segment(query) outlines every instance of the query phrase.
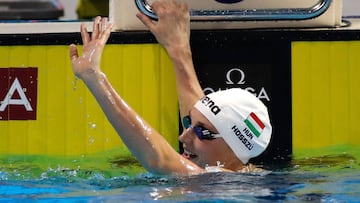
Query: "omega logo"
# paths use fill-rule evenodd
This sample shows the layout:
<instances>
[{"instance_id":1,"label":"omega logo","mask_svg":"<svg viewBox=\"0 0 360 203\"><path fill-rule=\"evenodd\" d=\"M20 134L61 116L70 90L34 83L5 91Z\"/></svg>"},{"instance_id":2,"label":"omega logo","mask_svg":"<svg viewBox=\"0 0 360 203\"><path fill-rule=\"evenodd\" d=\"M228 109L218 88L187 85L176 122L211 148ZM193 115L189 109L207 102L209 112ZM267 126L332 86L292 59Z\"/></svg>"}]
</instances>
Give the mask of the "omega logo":
<instances>
[{"instance_id":1,"label":"omega logo","mask_svg":"<svg viewBox=\"0 0 360 203\"><path fill-rule=\"evenodd\" d=\"M234 69L229 70L226 75L227 80L226 83L226 84L245 84L245 74L242 70L237 68L232 68ZM240 74L240 78L238 82L236 83L234 83L234 82L231 77L234 73L234 72L238 72Z\"/></svg>"},{"instance_id":2,"label":"omega logo","mask_svg":"<svg viewBox=\"0 0 360 203\"><path fill-rule=\"evenodd\" d=\"M269 101L271 100L265 88L265 87L256 88L254 87L249 86L245 87L246 81L246 74L242 69L238 68L232 68L226 72L225 77L226 78L225 83L226 85L230 85L233 87L234 85L238 85L239 87L244 89L255 95L258 99L262 100L270 102ZM212 87L205 87L203 90L205 94L208 94L222 89L221 87L217 89ZM226 89L231 88L229 87L227 88L222 88Z\"/></svg>"}]
</instances>

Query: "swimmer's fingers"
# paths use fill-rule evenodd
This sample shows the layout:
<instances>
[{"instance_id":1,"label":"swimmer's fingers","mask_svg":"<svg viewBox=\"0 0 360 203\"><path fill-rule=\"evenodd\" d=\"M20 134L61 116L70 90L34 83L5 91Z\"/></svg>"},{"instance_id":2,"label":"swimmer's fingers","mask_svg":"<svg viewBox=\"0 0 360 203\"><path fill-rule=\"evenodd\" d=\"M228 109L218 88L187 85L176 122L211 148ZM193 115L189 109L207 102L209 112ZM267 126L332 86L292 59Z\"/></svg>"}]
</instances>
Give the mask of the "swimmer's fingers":
<instances>
[{"instance_id":1,"label":"swimmer's fingers","mask_svg":"<svg viewBox=\"0 0 360 203\"><path fill-rule=\"evenodd\" d=\"M113 24L112 23L108 23L108 19L107 18L103 18L102 20L101 31L99 35L100 40L105 44L109 37L110 36Z\"/></svg>"},{"instance_id":2,"label":"swimmer's fingers","mask_svg":"<svg viewBox=\"0 0 360 203\"><path fill-rule=\"evenodd\" d=\"M187 20L190 21L190 16L189 7L187 3L183 2L179 3L178 2L178 6L183 13L187 13L188 15L185 16L189 19Z\"/></svg>"},{"instance_id":3,"label":"swimmer's fingers","mask_svg":"<svg viewBox=\"0 0 360 203\"><path fill-rule=\"evenodd\" d=\"M99 35L99 32L101 32L101 26L102 28L101 21L101 17L99 16L97 16L94 21L93 26L93 31L91 37L92 40L97 39Z\"/></svg>"},{"instance_id":4,"label":"swimmer's fingers","mask_svg":"<svg viewBox=\"0 0 360 203\"><path fill-rule=\"evenodd\" d=\"M108 23L108 19L109 18L105 17L101 19L101 23L99 28L100 28L99 32L100 34L104 31L106 30Z\"/></svg>"},{"instance_id":5,"label":"swimmer's fingers","mask_svg":"<svg viewBox=\"0 0 360 203\"><path fill-rule=\"evenodd\" d=\"M86 27L85 24L81 24L80 28L82 40L83 42L83 44L87 44L90 40L90 37Z\"/></svg>"},{"instance_id":6,"label":"swimmer's fingers","mask_svg":"<svg viewBox=\"0 0 360 203\"><path fill-rule=\"evenodd\" d=\"M136 15L141 22L147 27L149 28L149 29L152 33L156 33L158 23L159 21L160 22L164 16L165 18L167 13L168 15L168 7L170 3L171 2L165 1L155 1L151 6L154 11L158 17L158 22L156 22L155 22L150 18L141 12L137 13ZM172 1L171 3L173 3Z\"/></svg>"},{"instance_id":7,"label":"swimmer's fingers","mask_svg":"<svg viewBox=\"0 0 360 203\"><path fill-rule=\"evenodd\" d=\"M71 44L70 46L69 53L70 58L72 62L73 62L79 58L77 57L79 57L77 48L75 44Z\"/></svg>"},{"instance_id":8,"label":"swimmer's fingers","mask_svg":"<svg viewBox=\"0 0 360 203\"><path fill-rule=\"evenodd\" d=\"M109 24L106 29L102 32L100 36L102 38L100 38L103 43L104 44L105 44L109 37L111 33L112 25L113 24Z\"/></svg>"},{"instance_id":9,"label":"swimmer's fingers","mask_svg":"<svg viewBox=\"0 0 360 203\"><path fill-rule=\"evenodd\" d=\"M72 65L74 65L74 63L78 58L78 52L76 46L73 44L71 44L69 50L69 54Z\"/></svg>"},{"instance_id":10,"label":"swimmer's fingers","mask_svg":"<svg viewBox=\"0 0 360 203\"><path fill-rule=\"evenodd\" d=\"M147 27L149 28L149 30L153 32L155 30L156 26L154 22L147 16L144 14L140 12L141 13L137 13L136 15L139 20Z\"/></svg>"}]
</instances>

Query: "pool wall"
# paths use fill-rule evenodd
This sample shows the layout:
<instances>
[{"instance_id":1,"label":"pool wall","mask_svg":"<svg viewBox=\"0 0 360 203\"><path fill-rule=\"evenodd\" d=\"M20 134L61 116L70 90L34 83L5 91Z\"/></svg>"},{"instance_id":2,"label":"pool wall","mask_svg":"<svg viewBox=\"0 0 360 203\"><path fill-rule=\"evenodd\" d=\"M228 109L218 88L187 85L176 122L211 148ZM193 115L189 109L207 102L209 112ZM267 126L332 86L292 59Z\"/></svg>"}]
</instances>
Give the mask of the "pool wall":
<instances>
[{"instance_id":1,"label":"pool wall","mask_svg":"<svg viewBox=\"0 0 360 203\"><path fill-rule=\"evenodd\" d=\"M68 45L33 45L26 46L18 45L0 46L0 66L3 71L0 79L2 89L0 97L5 104L5 95L10 93L10 87L14 85L15 78L19 78L20 88L15 90L5 109L1 113L6 115L0 120L0 154L31 154L64 155L87 154L112 149L116 147L124 148L120 139L106 119L98 105L83 83L75 78L72 72L70 61L68 57ZM175 85L170 62L162 48L155 44L148 44L134 45L110 45L106 47L102 65L103 69L114 86L126 100L129 104L166 137L173 146L177 148L178 120L176 116L177 108ZM33 79L32 83L38 83L34 88L37 93L37 101L30 97L29 69L37 71L38 77ZM23 92L31 103L36 102L31 111L25 108L25 102L15 105L15 101L27 100L18 96L19 92ZM30 112L36 112L35 117L29 119L27 115ZM13 70L18 70L15 74Z\"/></svg>"},{"instance_id":2,"label":"pool wall","mask_svg":"<svg viewBox=\"0 0 360 203\"><path fill-rule=\"evenodd\" d=\"M339 145L344 145L360 146L360 140L359 117L360 113L360 96L359 92L360 82L359 78L360 74L360 61L359 57L360 45L360 41L356 40L352 41L347 41L338 40L334 41L292 42L292 102L293 144L293 149L306 149L310 150Z\"/></svg>"},{"instance_id":3,"label":"pool wall","mask_svg":"<svg viewBox=\"0 0 360 203\"><path fill-rule=\"evenodd\" d=\"M358 93L360 71L359 67L360 33L359 19L350 19L352 26L339 28L299 29L266 29L202 30L192 31L192 41L194 62L203 87L209 87L214 77L218 80L212 90L230 87L246 87L262 98L269 107L274 129L272 141L268 151L264 153L263 160L288 160L299 152L305 150L309 151L337 145L360 146L358 123L360 97ZM0 101L10 104L1 113L6 114L0 122L0 154L41 155L83 155L102 152L119 148L126 149L104 116L101 110L82 82L75 80L68 57L68 44L81 42L79 33L64 33L0 34L0 66L2 70L1 81ZM136 110L168 139L174 148L178 149L179 120L174 78L169 58L148 31L134 32L113 32L104 53L103 68L113 85L129 103ZM24 101L19 92L24 92L28 101L36 112L36 117L23 117L13 121L11 117L26 115L26 102L15 106L16 100ZM27 75L31 78L19 81L22 87L14 85L18 68L23 69L20 79ZM13 101L5 101L5 97L13 85L16 91L12 96ZM33 80L34 75L28 73L37 69L37 79ZM248 77L241 83L241 70ZM36 100L32 90L36 81ZM17 110L12 111L10 107L16 106ZM230 71L236 75L226 75ZM266 103L267 95L271 101ZM262 87L267 94L261 93ZM36 105L32 104L35 99Z\"/></svg>"}]
</instances>

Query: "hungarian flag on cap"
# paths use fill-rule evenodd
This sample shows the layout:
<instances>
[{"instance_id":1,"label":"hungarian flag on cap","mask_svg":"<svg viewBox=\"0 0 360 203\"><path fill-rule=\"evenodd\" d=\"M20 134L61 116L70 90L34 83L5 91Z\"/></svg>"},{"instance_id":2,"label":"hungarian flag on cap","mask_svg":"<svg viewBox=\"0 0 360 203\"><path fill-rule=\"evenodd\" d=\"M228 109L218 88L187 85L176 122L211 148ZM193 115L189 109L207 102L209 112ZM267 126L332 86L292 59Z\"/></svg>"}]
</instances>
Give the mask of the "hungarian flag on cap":
<instances>
[{"instance_id":1,"label":"hungarian flag on cap","mask_svg":"<svg viewBox=\"0 0 360 203\"><path fill-rule=\"evenodd\" d=\"M259 119L255 113L251 112L244 122L251 131L256 137L258 137L260 136L262 132L265 127L264 123Z\"/></svg>"}]
</instances>

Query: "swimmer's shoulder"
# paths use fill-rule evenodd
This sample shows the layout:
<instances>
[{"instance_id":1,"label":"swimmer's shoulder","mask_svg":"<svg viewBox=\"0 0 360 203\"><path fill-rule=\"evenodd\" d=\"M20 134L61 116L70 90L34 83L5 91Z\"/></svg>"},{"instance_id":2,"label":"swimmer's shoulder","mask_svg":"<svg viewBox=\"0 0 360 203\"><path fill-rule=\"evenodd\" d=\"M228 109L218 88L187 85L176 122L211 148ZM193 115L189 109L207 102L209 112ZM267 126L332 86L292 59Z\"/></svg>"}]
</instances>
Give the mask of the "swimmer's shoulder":
<instances>
[{"instance_id":1,"label":"swimmer's shoulder","mask_svg":"<svg viewBox=\"0 0 360 203\"><path fill-rule=\"evenodd\" d=\"M229 172L246 173L257 174L261 174L270 172L260 167L249 163L242 168L238 170L231 170L226 168L222 166L209 166L205 167L204 172L205 173L222 172Z\"/></svg>"},{"instance_id":2,"label":"swimmer's shoulder","mask_svg":"<svg viewBox=\"0 0 360 203\"><path fill-rule=\"evenodd\" d=\"M268 172L268 171L258 166L252 164L248 164L239 170L233 171L235 170L230 170L225 168L221 168L221 171L224 172L232 172L243 173L260 174Z\"/></svg>"}]
</instances>

